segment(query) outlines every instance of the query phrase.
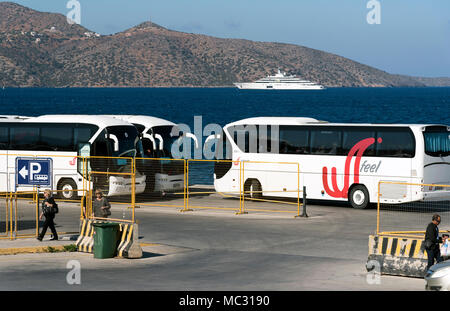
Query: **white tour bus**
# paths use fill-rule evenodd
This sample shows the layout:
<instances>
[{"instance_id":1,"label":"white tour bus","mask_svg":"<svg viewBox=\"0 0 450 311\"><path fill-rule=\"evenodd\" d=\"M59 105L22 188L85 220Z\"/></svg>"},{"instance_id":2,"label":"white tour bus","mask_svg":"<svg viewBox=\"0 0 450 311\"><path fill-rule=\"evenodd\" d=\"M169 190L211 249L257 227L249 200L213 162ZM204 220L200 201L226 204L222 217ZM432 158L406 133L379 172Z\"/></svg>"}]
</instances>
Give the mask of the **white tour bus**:
<instances>
[{"instance_id":1,"label":"white tour bus","mask_svg":"<svg viewBox=\"0 0 450 311\"><path fill-rule=\"evenodd\" d=\"M16 187L16 157L33 157L52 158L52 184L54 190L65 190L58 194L65 199L70 199L83 195L82 191L76 192L75 189L82 190L84 184L87 185L89 171L110 172L130 172L130 161L113 158L118 157L128 157L133 158L142 154L142 147L138 132L134 126L124 121L102 116L84 115L45 115L21 120L6 118L0 120L0 192L29 191L30 187ZM94 190L98 186L109 196L131 194L131 178L127 175L108 175L99 174L92 177L92 186ZM142 193L145 188L145 176L136 171L136 193ZM97 156L106 158L92 158L86 162L87 170L83 169L83 161L79 157L88 157ZM87 171L87 175L83 177L83 171Z\"/></svg>"},{"instance_id":2,"label":"white tour bus","mask_svg":"<svg viewBox=\"0 0 450 311\"><path fill-rule=\"evenodd\" d=\"M180 137L171 135L172 129L176 124L167 120L155 117L142 115L111 115L111 116L125 121L135 125L141 135L141 137L144 153L144 158L152 158L163 159L159 161L153 161L145 160L137 164L138 168L147 176L147 185L146 192L171 192L182 191L184 186L184 161L174 161L171 152L172 144Z\"/></svg>"},{"instance_id":3,"label":"white tour bus","mask_svg":"<svg viewBox=\"0 0 450 311\"><path fill-rule=\"evenodd\" d=\"M217 158L224 158L237 162L217 162L215 169L215 189L219 192L235 191L239 189L239 161L243 161L244 169L242 184L244 189L254 196L298 197L296 188L306 186L307 198L322 200L347 200L355 208L366 208L368 204L377 202L379 181L425 184L450 185L450 127L445 125L355 124L335 124L307 118L260 117L246 119L226 125L220 138L221 143L217 149ZM382 202L391 203L400 203L423 200L450 200L450 189L437 186L420 187L411 185L382 183ZM245 163L246 161L289 162L298 163L299 169L295 165L283 164ZM300 183L298 179L298 169L300 173Z\"/></svg>"}]
</instances>

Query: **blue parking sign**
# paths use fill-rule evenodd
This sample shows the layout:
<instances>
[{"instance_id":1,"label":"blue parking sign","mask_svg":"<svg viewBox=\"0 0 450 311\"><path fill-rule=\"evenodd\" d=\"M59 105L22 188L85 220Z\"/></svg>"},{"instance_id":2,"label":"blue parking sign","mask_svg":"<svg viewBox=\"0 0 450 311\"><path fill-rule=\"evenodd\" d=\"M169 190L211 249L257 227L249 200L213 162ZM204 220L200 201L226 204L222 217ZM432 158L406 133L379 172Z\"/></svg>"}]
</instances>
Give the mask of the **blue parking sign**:
<instances>
[{"instance_id":1,"label":"blue parking sign","mask_svg":"<svg viewBox=\"0 0 450 311\"><path fill-rule=\"evenodd\" d=\"M52 187L52 158L35 158L31 157L27 158L23 157L16 157L16 186L45 186Z\"/></svg>"}]
</instances>

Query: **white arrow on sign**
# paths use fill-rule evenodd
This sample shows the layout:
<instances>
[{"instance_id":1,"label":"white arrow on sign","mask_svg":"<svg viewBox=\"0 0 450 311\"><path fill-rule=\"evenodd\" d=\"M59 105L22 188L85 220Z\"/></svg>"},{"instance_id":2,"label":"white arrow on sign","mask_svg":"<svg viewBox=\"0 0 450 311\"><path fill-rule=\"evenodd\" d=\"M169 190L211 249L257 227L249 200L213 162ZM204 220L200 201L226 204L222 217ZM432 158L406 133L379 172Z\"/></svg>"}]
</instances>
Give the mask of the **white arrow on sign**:
<instances>
[{"instance_id":1,"label":"white arrow on sign","mask_svg":"<svg viewBox=\"0 0 450 311\"><path fill-rule=\"evenodd\" d=\"M28 169L27 171L26 166L24 166L19 172L19 173L22 177L23 179L27 179L26 178L28 175Z\"/></svg>"}]
</instances>

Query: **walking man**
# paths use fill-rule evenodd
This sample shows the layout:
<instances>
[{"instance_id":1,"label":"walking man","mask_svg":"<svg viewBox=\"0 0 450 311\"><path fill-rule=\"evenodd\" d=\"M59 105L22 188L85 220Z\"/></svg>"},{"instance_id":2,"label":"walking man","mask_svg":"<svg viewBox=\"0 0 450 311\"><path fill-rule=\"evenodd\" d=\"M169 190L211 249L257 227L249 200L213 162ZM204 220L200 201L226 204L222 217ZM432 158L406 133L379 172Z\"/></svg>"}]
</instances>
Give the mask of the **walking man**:
<instances>
[{"instance_id":1,"label":"walking man","mask_svg":"<svg viewBox=\"0 0 450 311\"><path fill-rule=\"evenodd\" d=\"M428 224L426 231L425 238L425 248L427 255L428 259L427 272L432 265L433 265L435 260L438 263L442 261L440 253L439 243L442 243L442 239L439 235L439 230L438 226L441 221L440 215L436 214L432 218L432 222Z\"/></svg>"},{"instance_id":2,"label":"walking man","mask_svg":"<svg viewBox=\"0 0 450 311\"><path fill-rule=\"evenodd\" d=\"M47 188L44 192L44 198L42 205L42 212L39 218L41 221L44 215L45 219L43 226L42 232L40 234L37 238L40 241L42 241L49 226L51 230L53 235L53 237L49 240L58 240L58 236L55 228L54 219L57 212L57 205L54 199L51 195L51 190Z\"/></svg>"}]
</instances>

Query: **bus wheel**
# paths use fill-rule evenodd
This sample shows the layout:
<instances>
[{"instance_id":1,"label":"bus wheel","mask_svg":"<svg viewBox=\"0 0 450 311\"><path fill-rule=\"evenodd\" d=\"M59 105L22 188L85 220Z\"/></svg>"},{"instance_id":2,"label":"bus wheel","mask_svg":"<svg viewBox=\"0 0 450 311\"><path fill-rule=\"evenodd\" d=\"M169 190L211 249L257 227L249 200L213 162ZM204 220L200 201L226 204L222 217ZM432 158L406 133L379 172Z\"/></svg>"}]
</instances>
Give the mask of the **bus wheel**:
<instances>
[{"instance_id":1,"label":"bus wheel","mask_svg":"<svg viewBox=\"0 0 450 311\"><path fill-rule=\"evenodd\" d=\"M58 184L57 191L58 189L58 197L62 199L68 200L72 200L76 199L77 195L76 191L77 187L75 183L72 179L62 179Z\"/></svg>"},{"instance_id":2,"label":"bus wheel","mask_svg":"<svg viewBox=\"0 0 450 311\"><path fill-rule=\"evenodd\" d=\"M246 182L246 187L245 185L244 189L247 194L245 195L248 196L248 197L258 199L262 197L262 189L261 185L259 181L255 179L253 179Z\"/></svg>"},{"instance_id":3,"label":"bus wheel","mask_svg":"<svg viewBox=\"0 0 450 311\"><path fill-rule=\"evenodd\" d=\"M353 187L352 187L349 194L349 201L352 207L358 209L365 209L368 207L369 203L369 194L367 188L363 185L357 185Z\"/></svg>"}]
</instances>

